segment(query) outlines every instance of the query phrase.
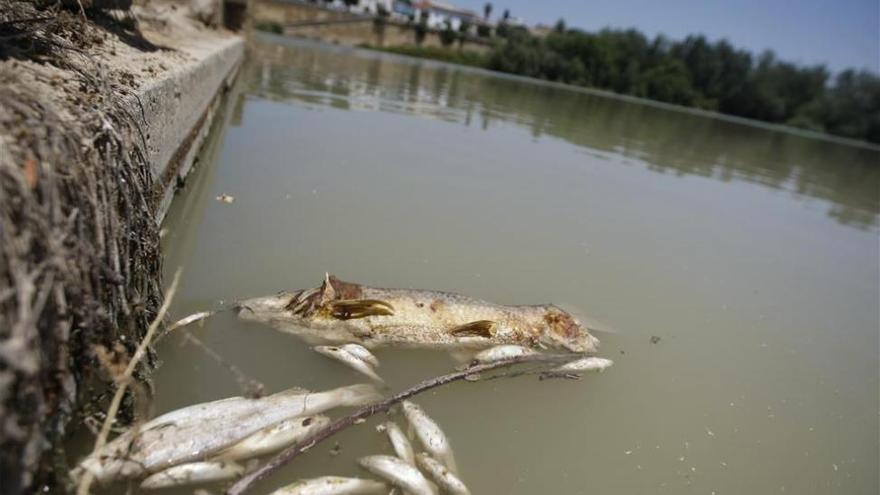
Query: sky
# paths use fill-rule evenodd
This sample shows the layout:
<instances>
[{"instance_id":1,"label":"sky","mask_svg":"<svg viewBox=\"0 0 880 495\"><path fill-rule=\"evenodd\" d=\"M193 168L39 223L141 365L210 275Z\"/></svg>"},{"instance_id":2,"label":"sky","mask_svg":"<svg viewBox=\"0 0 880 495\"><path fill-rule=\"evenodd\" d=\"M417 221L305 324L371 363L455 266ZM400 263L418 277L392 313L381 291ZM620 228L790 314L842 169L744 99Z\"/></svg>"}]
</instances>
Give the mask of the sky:
<instances>
[{"instance_id":1,"label":"sky","mask_svg":"<svg viewBox=\"0 0 880 495\"><path fill-rule=\"evenodd\" d=\"M603 0L494 0L492 18L500 16L506 7L512 15L520 17L530 24L553 24L562 17L568 26L597 31L603 27L626 28L634 27L652 37L661 33L673 39L681 39L689 34L702 33L712 40L726 38L736 46L757 53L771 48L781 59L802 64L824 64L834 72L849 68L865 68L880 73L880 0ZM450 0L456 5L474 10L482 15L485 0Z\"/></svg>"}]
</instances>

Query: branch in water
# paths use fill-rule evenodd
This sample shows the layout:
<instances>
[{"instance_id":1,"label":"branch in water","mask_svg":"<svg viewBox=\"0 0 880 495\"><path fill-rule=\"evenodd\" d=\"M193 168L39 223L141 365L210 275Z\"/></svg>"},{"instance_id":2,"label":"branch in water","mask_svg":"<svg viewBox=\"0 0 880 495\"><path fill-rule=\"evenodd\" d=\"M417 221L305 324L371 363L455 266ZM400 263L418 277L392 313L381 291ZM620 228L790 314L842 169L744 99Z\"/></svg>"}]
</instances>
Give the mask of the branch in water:
<instances>
[{"instance_id":1,"label":"branch in water","mask_svg":"<svg viewBox=\"0 0 880 495\"><path fill-rule=\"evenodd\" d=\"M533 354L535 355L520 356L485 364L478 364L463 370L422 381L416 385L379 402L365 406L351 414L338 419L294 445L284 450L258 469L240 479L226 491L226 495L241 495L247 492L257 483L287 464L306 451L343 430L356 424L369 417L381 412L386 412L394 405L425 391L473 376L480 373L505 368L524 363L562 364L583 357L579 354Z\"/></svg>"}]
</instances>

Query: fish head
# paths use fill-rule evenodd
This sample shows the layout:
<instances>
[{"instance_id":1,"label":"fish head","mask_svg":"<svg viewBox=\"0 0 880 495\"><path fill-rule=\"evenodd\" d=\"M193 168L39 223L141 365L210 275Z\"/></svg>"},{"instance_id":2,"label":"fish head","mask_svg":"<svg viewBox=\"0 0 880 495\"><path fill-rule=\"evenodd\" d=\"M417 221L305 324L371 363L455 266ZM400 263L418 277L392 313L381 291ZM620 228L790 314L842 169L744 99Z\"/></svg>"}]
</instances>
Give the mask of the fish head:
<instances>
[{"instance_id":1,"label":"fish head","mask_svg":"<svg viewBox=\"0 0 880 495\"><path fill-rule=\"evenodd\" d=\"M284 291L273 295L252 298L239 301L236 305L238 316L241 320L268 323L285 320L290 320L297 317L290 306L296 300L299 293L293 293Z\"/></svg>"},{"instance_id":2,"label":"fish head","mask_svg":"<svg viewBox=\"0 0 880 495\"><path fill-rule=\"evenodd\" d=\"M540 338L540 344L550 348L562 348L573 352L584 353L597 351L599 340L592 335L586 326L580 323L580 321L569 313L556 306L551 305L546 307L542 318L545 325L545 329Z\"/></svg>"}]
</instances>

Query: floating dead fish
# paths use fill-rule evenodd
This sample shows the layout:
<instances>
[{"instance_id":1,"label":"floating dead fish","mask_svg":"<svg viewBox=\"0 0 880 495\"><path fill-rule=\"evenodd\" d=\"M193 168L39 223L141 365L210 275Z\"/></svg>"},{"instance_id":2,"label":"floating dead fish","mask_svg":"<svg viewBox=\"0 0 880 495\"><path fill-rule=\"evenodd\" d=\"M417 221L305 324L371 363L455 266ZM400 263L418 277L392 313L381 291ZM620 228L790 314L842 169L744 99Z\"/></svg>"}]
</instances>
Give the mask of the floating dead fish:
<instances>
[{"instance_id":1,"label":"floating dead fish","mask_svg":"<svg viewBox=\"0 0 880 495\"><path fill-rule=\"evenodd\" d=\"M238 460L251 458L277 451L294 444L306 438L313 433L330 423L330 418L323 415L313 415L302 417L298 417L286 420L264 429L225 449L216 455L218 459Z\"/></svg>"},{"instance_id":2,"label":"floating dead fish","mask_svg":"<svg viewBox=\"0 0 880 495\"><path fill-rule=\"evenodd\" d=\"M409 441L406 436L397 424L391 421L389 421L382 424L377 427L378 431L386 433L395 452L398 457L410 464L415 465L415 458L413 449Z\"/></svg>"},{"instance_id":3,"label":"floating dead fish","mask_svg":"<svg viewBox=\"0 0 880 495\"><path fill-rule=\"evenodd\" d=\"M223 461L211 461L209 462L197 462L184 464L172 467L149 476L139 485L143 489L152 489L165 488L200 483L205 483L229 480L241 476L245 471L244 467L233 462Z\"/></svg>"},{"instance_id":4,"label":"floating dead fish","mask_svg":"<svg viewBox=\"0 0 880 495\"><path fill-rule=\"evenodd\" d=\"M601 372L613 365L613 361L608 359L596 357L586 357L565 364L551 370L552 372L563 373L573 373L589 371L596 371Z\"/></svg>"},{"instance_id":5,"label":"floating dead fish","mask_svg":"<svg viewBox=\"0 0 880 495\"><path fill-rule=\"evenodd\" d=\"M380 455L373 455L359 459L359 464L370 472L387 480L403 489L407 493L413 495L436 495L437 491L435 486L414 466L394 456Z\"/></svg>"},{"instance_id":6,"label":"floating dead fish","mask_svg":"<svg viewBox=\"0 0 880 495\"><path fill-rule=\"evenodd\" d=\"M470 492L464 483L456 476L445 467L442 463L425 452L422 452L416 455L417 466L430 477L441 489L445 493L453 495L470 495Z\"/></svg>"},{"instance_id":7,"label":"floating dead fish","mask_svg":"<svg viewBox=\"0 0 880 495\"><path fill-rule=\"evenodd\" d=\"M121 478L134 478L164 470L177 465L210 458L227 448L266 428L291 418L316 414L338 407L364 405L382 398L374 386L362 384L313 393L294 388L258 399L237 397L191 406L162 415L142 425L133 427L81 461L72 474L76 479L86 470L90 471L99 483Z\"/></svg>"},{"instance_id":8,"label":"floating dead fish","mask_svg":"<svg viewBox=\"0 0 880 495\"><path fill-rule=\"evenodd\" d=\"M343 344L345 345L338 346L343 350L368 363L374 367L379 367L380 365L379 360L366 348L358 344Z\"/></svg>"},{"instance_id":9,"label":"floating dead fish","mask_svg":"<svg viewBox=\"0 0 880 495\"><path fill-rule=\"evenodd\" d=\"M489 363L501 360L536 354L534 350L529 348L517 345L499 345L480 352L475 356L475 360L480 363Z\"/></svg>"},{"instance_id":10,"label":"floating dead fish","mask_svg":"<svg viewBox=\"0 0 880 495\"><path fill-rule=\"evenodd\" d=\"M447 437L437 423L427 415L421 407L410 401L402 401L402 408L405 416L415 434L424 448L436 458L445 464L448 469L454 473L457 473L457 468L452 450Z\"/></svg>"},{"instance_id":11,"label":"floating dead fish","mask_svg":"<svg viewBox=\"0 0 880 495\"><path fill-rule=\"evenodd\" d=\"M390 487L386 484L375 480L347 477L326 476L312 479L301 480L273 491L270 495L355 495L386 494Z\"/></svg>"},{"instance_id":12,"label":"floating dead fish","mask_svg":"<svg viewBox=\"0 0 880 495\"><path fill-rule=\"evenodd\" d=\"M599 341L570 314L553 305L522 306L503 306L451 293L404 289L382 289L342 281L328 275L320 287L242 301L237 305L240 319L265 323L279 330L295 334L314 342L327 343L358 343L368 347L387 345L458 349L463 348L480 349L502 344L514 344L530 347L565 349L576 352L593 352Z\"/></svg>"},{"instance_id":13,"label":"floating dead fish","mask_svg":"<svg viewBox=\"0 0 880 495\"><path fill-rule=\"evenodd\" d=\"M369 363L344 350L340 347L334 346L317 346L313 348L318 353L336 360L366 376L380 383L385 383L382 379L373 369Z\"/></svg>"}]
</instances>

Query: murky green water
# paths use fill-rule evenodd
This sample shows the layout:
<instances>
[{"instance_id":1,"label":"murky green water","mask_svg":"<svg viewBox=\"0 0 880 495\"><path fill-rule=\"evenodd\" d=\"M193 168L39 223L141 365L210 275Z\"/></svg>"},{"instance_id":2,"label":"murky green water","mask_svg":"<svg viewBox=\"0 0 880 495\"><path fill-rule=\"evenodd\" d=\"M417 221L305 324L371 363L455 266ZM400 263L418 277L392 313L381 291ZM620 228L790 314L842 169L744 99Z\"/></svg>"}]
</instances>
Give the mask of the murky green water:
<instances>
[{"instance_id":1,"label":"murky green water","mask_svg":"<svg viewBox=\"0 0 880 495\"><path fill-rule=\"evenodd\" d=\"M178 317L242 297L317 285L325 271L365 284L450 290L510 305L553 302L574 306L620 330L602 336L602 354L617 362L608 372L576 382L523 379L452 385L418 399L449 434L466 482L476 494L725 493L878 494L880 363L878 337L878 216L880 212L880 153L424 61L312 43L260 38L253 46L223 143L208 152L167 219L167 271L184 266L184 280L172 311ZM229 362L273 391L294 385L320 389L362 381L357 374L313 352L298 339L223 314L193 332ZM157 374L156 412L241 393L233 374L209 355L176 337L159 345L164 364ZM354 462L361 455L391 451L371 422L336 437L342 454L330 456L334 441L319 446L259 487L263 492L299 477L360 473ZM396 390L453 368L447 355L424 351L380 350L381 372ZM223 192L236 198L231 205L214 200Z\"/></svg>"}]
</instances>

